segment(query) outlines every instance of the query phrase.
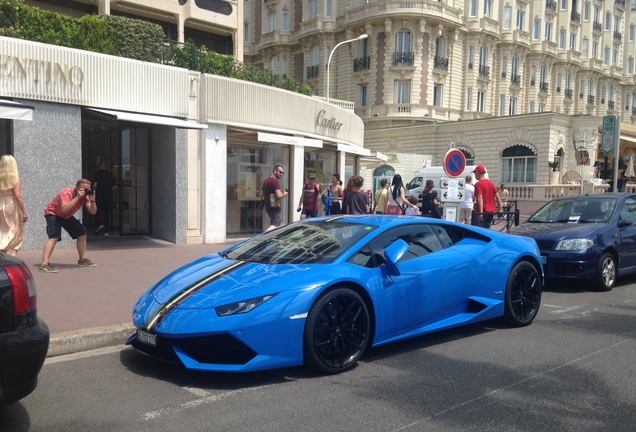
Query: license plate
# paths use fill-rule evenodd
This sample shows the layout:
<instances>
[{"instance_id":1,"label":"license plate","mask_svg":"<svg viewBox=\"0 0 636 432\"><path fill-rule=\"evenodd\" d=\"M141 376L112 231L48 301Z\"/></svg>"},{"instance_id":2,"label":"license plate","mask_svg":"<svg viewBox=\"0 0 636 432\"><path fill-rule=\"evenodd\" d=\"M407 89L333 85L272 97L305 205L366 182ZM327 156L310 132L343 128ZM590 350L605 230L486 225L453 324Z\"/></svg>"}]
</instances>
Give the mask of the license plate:
<instances>
[{"instance_id":1,"label":"license plate","mask_svg":"<svg viewBox=\"0 0 636 432\"><path fill-rule=\"evenodd\" d=\"M549 258L545 255L541 255L541 261L543 265L546 265L547 263L547 258Z\"/></svg>"},{"instance_id":2,"label":"license plate","mask_svg":"<svg viewBox=\"0 0 636 432\"><path fill-rule=\"evenodd\" d=\"M143 343L148 345L155 346L156 346L157 340L157 336L153 334L151 334L138 330L137 333L138 340Z\"/></svg>"}]
</instances>

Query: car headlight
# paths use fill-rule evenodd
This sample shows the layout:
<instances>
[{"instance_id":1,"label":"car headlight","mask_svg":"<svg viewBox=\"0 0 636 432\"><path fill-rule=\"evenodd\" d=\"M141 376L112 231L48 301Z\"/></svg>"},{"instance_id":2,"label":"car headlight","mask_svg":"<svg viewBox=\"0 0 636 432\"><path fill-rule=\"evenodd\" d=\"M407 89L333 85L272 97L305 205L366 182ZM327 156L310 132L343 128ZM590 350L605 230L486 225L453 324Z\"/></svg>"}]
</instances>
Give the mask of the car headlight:
<instances>
[{"instance_id":1,"label":"car headlight","mask_svg":"<svg viewBox=\"0 0 636 432\"><path fill-rule=\"evenodd\" d=\"M561 240L557 245L556 250L581 251L589 249L593 246L593 241L589 239L567 239L565 240Z\"/></svg>"},{"instance_id":2,"label":"car headlight","mask_svg":"<svg viewBox=\"0 0 636 432\"><path fill-rule=\"evenodd\" d=\"M249 312L268 300L274 297L277 294L270 294L261 296L250 299L232 303L226 305L220 306L215 308L217 315L222 316L228 316L238 314L247 313Z\"/></svg>"}]
</instances>

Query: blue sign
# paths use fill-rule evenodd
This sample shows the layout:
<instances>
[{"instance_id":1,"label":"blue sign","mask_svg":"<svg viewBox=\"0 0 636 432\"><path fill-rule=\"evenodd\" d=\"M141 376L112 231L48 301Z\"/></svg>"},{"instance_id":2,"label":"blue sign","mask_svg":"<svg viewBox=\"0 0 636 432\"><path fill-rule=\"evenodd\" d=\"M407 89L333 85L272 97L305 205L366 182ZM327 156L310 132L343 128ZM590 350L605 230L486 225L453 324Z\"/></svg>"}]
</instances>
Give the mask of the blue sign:
<instances>
[{"instance_id":1,"label":"blue sign","mask_svg":"<svg viewBox=\"0 0 636 432\"><path fill-rule=\"evenodd\" d=\"M450 149L446 154L444 158L444 162L443 167L446 174L450 177L456 177L461 175L466 167L466 160L464 154L460 150L456 149Z\"/></svg>"}]
</instances>

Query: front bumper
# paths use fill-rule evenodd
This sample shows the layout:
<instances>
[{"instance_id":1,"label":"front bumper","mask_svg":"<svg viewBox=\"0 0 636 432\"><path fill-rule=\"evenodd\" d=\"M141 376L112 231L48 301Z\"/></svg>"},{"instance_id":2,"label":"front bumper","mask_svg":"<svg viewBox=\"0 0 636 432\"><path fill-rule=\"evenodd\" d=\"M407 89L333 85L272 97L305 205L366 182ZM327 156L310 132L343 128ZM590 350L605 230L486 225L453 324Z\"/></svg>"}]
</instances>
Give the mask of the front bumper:
<instances>
[{"instance_id":1,"label":"front bumper","mask_svg":"<svg viewBox=\"0 0 636 432\"><path fill-rule=\"evenodd\" d=\"M541 251L541 255L544 268L545 277L549 279L586 279L584 280L596 278L598 264L600 257L587 253L580 253L565 251Z\"/></svg>"}]
</instances>

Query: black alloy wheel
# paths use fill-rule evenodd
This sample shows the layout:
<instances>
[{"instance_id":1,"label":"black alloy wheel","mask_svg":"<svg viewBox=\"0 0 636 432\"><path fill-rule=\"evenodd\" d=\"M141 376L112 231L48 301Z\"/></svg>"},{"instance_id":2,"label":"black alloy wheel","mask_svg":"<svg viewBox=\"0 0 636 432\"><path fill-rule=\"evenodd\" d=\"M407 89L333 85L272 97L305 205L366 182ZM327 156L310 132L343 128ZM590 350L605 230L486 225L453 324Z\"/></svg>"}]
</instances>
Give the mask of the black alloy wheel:
<instances>
[{"instance_id":1,"label":"black alloy wheel","mask_svg":"<svg viewBox=\"0 0 636 432\"><path fill-rule=\"evenodd\" d=\"M506 289L504 320L511 326L519 327L529 325L535 318L539 310L542 291L542 281L540 273L534 265L527 261L521 261L514 266L508 278Z\"/></svg>"},{"instance_id":2,"label":"black alloy wheel","mask_svg":"<svg viewBox=\"0 0 636 432\"><path fill-rule=\"evenodd\" d=\"M370 340L370 320L367 307L363 299L353 290L346 288L337 288L320 296L312 307L307 317L304 334L304 346L305 360L307 364L322 373L333 374L344 372L354 367L364 352Z\"/></svg>"}]
</instances>

